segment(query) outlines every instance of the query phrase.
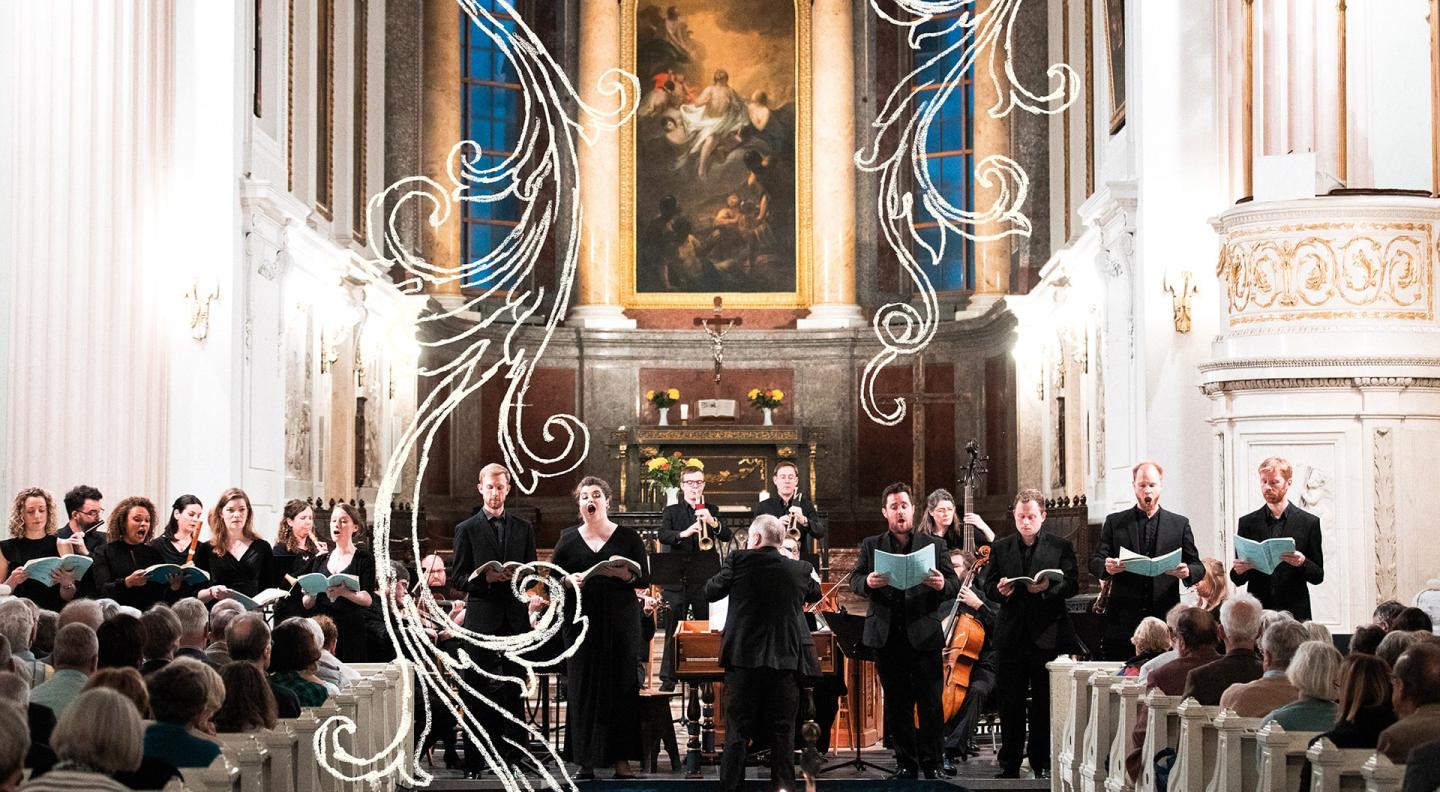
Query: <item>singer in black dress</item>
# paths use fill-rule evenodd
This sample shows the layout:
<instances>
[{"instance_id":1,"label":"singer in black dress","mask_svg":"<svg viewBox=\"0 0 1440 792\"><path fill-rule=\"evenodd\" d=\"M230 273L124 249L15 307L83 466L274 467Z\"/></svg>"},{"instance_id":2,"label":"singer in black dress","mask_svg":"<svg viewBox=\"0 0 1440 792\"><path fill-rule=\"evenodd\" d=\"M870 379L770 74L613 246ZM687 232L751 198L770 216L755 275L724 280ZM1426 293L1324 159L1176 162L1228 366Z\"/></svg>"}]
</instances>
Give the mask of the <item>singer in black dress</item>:
<instances>
[{"instance_id":1,"label":"singer in black dress","mask_svg":"<svg viewBox=\"0 0 1440 792\"><path fill-rule=\"evenodd\" d=\"M275 605L275 619L276 623L293 616L306 615L303 605L303 590L294 585L294 580L311 571L316 558L328 551L329 547L314 534L314 510L304 499L291 499L284 507L273 552L273 579L268 586L289 590L291 596Z\"/></svg>"},{"instance_id":2,"label":"singer in black dress","mask_svg":"<svg viewBox=\"0 0 1440 792\"><path fill-rule=\"evenodd\" d=\"M336 506L331 519L331 534L336 546L330 551L315 558L309 571L329 577L338 574L352 575L359 579L359 591L340 585L331 586L318 595L304 594L302 601L305 615L326 614L334 620L337 630L337 644L334 653L341 662L368 662L367 637L368 612L376 605L372 593L378 589L374 558L370 551L356 545L356 534L364 524L364 516L356 506L341 502Z\"/></svg>"},{"instance_id":3,"label":"singer in black dress","mask_svg":"<svg viewBox=\"0 0 1440 792\"><path fill-rule=\"evenodd\" d=\"M194 565L194 560L203 545L198 538L204 522L204 512L202 502L194 495L186 494L178 497L172 505L172 513L161 535L150 542L149 546L159 553L161 563L180 565ZM208 588L209 584L181 583L182 597L198 596L200 592Z\"/></svg>"},{"instance_id":4,"label":"singer in black dress","mask_svg":"<svg viewBox=\"0 0 1440 792\"><path fill-rule=\"evenodd\" d=\"M179 574L171 575L164 584L149 579L143 570L164 562L159 550L145 543L155 518L155 506L147 498L131 497L123 500L113 510L107 531L108 541L94 549L94 563L90 571L94 587L101 597L112 598L122 605L132 606L143 612L158 602L173 603L183 596L183 580Z\"/></svg>"},{"instance_id":5,"label":"singer in black dress","mask_svg":"<svg viewBox=\"0 0 1440 792\"><path fill-rule=\"evenodd\" d=\"M225 588L253 597L273 579L273 552L270 544L255 534L253 527L253 510L247 494L238 488L231 488L222 493L210 515L212 541L197 548L194 564L210 573L211 587L200 592L200 598L207 601L222 596Z\"/></svg>"},{"instance_id":6,"label":"singer in black dress","mask_svg":"<svg viewBox=\"0 0 1440 792\"><path fill-rule=\"evenodd\" d=\"M582 642L568 662L566 739L568 758L581 766L578 778L592 778L596 766L614 766L616 778L634 777L629 761L641 757L639 713L640 709L641 605L634 591L648 586L648 558L641 537L632 529L616 525L608 519L610 488L603 480L587 476L576 490L583 523L564 531L555 547L552 562L571 574L566 584L579 588L578 596L567 596L567 611L580 599L580 610L589 625ZM597 563L618 555L635 561L643 572L638 578L596 573L584 578L582 574ZM582 624L574 624L570 612L565 620L566 641L578 641Z\"/></svg>"}]
</instances>

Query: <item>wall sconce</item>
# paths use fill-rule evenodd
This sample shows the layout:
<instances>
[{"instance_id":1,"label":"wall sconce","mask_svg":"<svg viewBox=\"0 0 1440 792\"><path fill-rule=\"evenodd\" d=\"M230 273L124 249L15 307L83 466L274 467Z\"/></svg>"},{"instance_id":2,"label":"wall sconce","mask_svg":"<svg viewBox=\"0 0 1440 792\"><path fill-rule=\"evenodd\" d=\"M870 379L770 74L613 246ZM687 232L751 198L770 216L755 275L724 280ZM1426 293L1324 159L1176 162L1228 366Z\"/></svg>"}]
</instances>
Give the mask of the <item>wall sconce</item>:
<instances>
[{"instance_id":1,"label":"wall sconce","mask_svg":"<svg viewBox=\"0 0 1440 792\"><path fill-rule=\"evenodd\" d=\"M182 296L188 305L190 312L190 324L192 339L201 341L208 337L210 308L212 302L218 298L218 285L213 278L195 278L190 282Z\"/></svg>"},{"instance_id":2,"label":"wall sconce","mask_svg":"<svg viewBox=\"0 0 1440 792\"><path fill-rule=\"evenodd\" d=\"M1198 287L1194 280L1194 274L1190 271L1186 270L1174 275L1167 274L1163 284L1164 291L1170 295L1172 300L1173 320L1175 331L1182 334L1190 332L1192 324L1191 307L1193 296L1198 293Z\"/></svg>"},{"instance_id":3,"label":"wall sconce","mask_svg":"<svg viewBox=\"0 0 1440 792\"><path fill-rule=\"evenodd\" d=\"M343 343L352 338L356 343L355 353L359 356L357 326L363 323L368 313L363 305L364 294L362 290L350 288L348 284L342 283L340 291L330 294L327 305L322 310L320 364L321 373L329 373L330 367L338 361ZM358 359L356 365L363 365Z\"/></svg>"}]
</instances>

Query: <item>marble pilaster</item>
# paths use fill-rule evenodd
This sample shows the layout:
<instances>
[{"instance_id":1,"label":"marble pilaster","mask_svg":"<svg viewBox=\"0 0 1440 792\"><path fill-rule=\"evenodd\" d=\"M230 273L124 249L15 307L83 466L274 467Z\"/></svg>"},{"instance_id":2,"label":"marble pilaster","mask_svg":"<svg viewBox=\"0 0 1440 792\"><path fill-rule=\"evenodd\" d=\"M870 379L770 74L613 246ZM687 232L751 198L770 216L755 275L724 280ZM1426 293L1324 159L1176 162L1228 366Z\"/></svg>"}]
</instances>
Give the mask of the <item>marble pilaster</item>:
<instances>
[{"instance_id":1,"label":"marble pilaster","mask_svg":"<svg viewBox=\"0 0 1440 792\"><path fill-rule=\"evenodd\" d=\"M447 164L451 150L461 138L461 102L460 17L453 5L442 2L425 2L423 6L421 172L450 189ZM464 257L461 247L461 219L459 207L454 208L439 226L421 222L421 251L426 261L439 273L458 270ZM461 285L458 278L427 282L427 292L451 300L459 298Z\"/></svg>"}]
</instances>

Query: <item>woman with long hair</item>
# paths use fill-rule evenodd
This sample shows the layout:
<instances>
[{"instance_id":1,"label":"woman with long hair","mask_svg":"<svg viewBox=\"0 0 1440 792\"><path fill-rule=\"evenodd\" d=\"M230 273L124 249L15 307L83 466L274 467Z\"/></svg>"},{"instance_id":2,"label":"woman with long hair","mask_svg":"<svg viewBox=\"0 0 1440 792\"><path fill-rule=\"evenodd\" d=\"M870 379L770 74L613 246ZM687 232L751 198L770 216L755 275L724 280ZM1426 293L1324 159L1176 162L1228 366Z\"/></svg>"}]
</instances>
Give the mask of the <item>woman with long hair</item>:
<instances>
[{"instance_id":1,"label":"woman with long hair","mask_svg":"<svg viewBox=\"0 0 1440 792\"><path fill-rule=\"evenodd\" d=\"M1339 673L1339 687L1338 720L1332 728L1311 740L1311 746L1322 739L1329 739L1338 749L1372 749L1377 746L1379 734L1395 722L1397 718L1392 705L1390 667L1373 654L1352 654L1341 663ZM1301 792L1308 790L1311 773L1307 762L1301 776Z\"/></svg>"},{"instance_id":2,"label":"woman with long hair","mask_svg":"<svg viewBox=\"0 0 1440 792\"><path fill-rule=\"evenodd\" d=\"M211 579L211 586L200 593L201 600L208 600L224 596L229 589L252 597L272 580L273 552L270 544L255 533L253 528L254 514L249 496L240 488L230 488L223 492L210 513L211 541L197 549L195 564L208 572Z\"/></svg>"},{"instance_id":3,"label":"woman with long hair","mask_svg":"<svg viewBox=\"0 0 1440 792\"><path fill-rule=\"evenodd\" d=\"M277 708L274 696L264 672L256 664L249 662L230 662L219 671L224 690L224 701L212 719L218 733L244 733L274 728L277 722Z\"/></svg>"},{"instance_id":4,"label":"woman with long hair","mask_svg":"<svg viewBox=\"0 0 1440 792\"><path fill-rule=\"evenodd\" d=\"M201 543L199 539L204 521L204 512L202 503L198 497L190 494L185 494L178 497L172 505L172 510L161 536L155 538L150 544L159 551L165 563L184 565L191 563L198 552Z\"/></svg>"},{"instance_id":5,"label":"woman with long hair","mask_svg":"<svg viewBox=\"0 0 1440 792\"><path fill-rule=\"evenodd\" d=\"M323 613L334 619L338 632L335 656L345 663L364 662L368 660L368 612L376 604L372 592L378 589L373 553L359 545L358 536L365 524L364 515L358 507L347 503L338 503L331 515L331 534L336 546L314 559L308 571L326 576L347 575L358 579L358 588L353 589L345 585L330 585L320 594L305 594L302 599L302 606L306 614Z\"/></svg>"},{"instance_id":6,"label":"woman with long hair","mask_svg":"<svg viewBox=\"0 0 1440 792\"><path fill-rule=\"evenodd\" d=\"M269 585L291 591L291 596L284 601L276 604L275 618L277 622L303 613L302 590L295 586L296 580L310 571L316 557L328 551L329 547L314 534L314 508L304 499L292 499L285 504L279 525L274 553L273 572L275 578Z\"/></svg>"},{"instance_id":7,"label":"woman with long hair","mask_svg":"<svg viewBox=\"0 0 1440 792\"><path fill-rule=\"evenodd\" d=\"M1220 607L1230 594L1229 582L1224 563L1214 558L1206 558L1201 561L1206 573L1194 587L1198 598L1196 607L1209 611L1217 624L1219 621Z\"/></svg>"},{"instance_id":8,"label":"woman with long hair","mask_svg":"<svg viewBox=\"0 0 1440 792\"><path fill-rule=\"evenodd\" d=\"M628 760L640 757L639 733L641 633L641 606L634 592L648 586L648 561L642 538L632 529L609 521L610 487L604 480L591 476L582 479L575 493L582 523L564 531L556 545L551 562L568 572L567 585L583 589L581 611L589 625L588 633L568 661L566 742L569 759L581 766L577 779L593 778L596 766L613 766L617 779L635 776ZM635 562L643 572L637 577L629 570L605 568L587 575L585 571L614 556L622 556ZM568 616L565 620L566 640L572 643L577 639L581 624ZM573 608L574 598L566 598L567 606Z\"/></svg>"},{"instance_id":9,"label":"woman with long hair","mask_svg":"<svg viewBox=\"0 0 1440 792\"><path fill-rule=\"evenodd\" d=\"M921 532L928 533L941 538L945 541L947 551L963 550L964 546L964 526L967 522L973 527L975 545L979 547L992 544L994 540L994 531L976 514L959 515L955 499L949 491L942 488L932 491L928 497L920 525Z\"/></svg>"},{"instance_id":10,"label":"woman with long hair","mask_svg":"<svg viewBox=\"0 0 1440 792\"><path fill-rule=\"evenodd\" d=\"M176 602L182 595L183 578L178 574L170 574L163 584L150 579L145 570L164 561L160 550L147 543L155 519L155 507L150 500L140 497L124 498L113 510L107 528L107 543L96 548L91 573L93 585L100 596L112 598L121 604L132 606L143 612L158 602Z\"/></svg>"},{"instance_id":11,"label":"woman with long hair","mask_svg":"<svg viewBox=\"0 0 1440 792\"><path fill-rule=\"evenodd\" d=\"M53 497L44 488L32 487L21 490L14 498L9 517L9 538L0 542L0 578L15 596L28 599L42 609L58 612L77 595L78 583L75 575L69 570L58 568L51 573L49 581L32 579L24 568L25 563L43 558L68 556L71 551L71 544L58 539L56 535L58 517Z\"/></svg>"}]
</instances>

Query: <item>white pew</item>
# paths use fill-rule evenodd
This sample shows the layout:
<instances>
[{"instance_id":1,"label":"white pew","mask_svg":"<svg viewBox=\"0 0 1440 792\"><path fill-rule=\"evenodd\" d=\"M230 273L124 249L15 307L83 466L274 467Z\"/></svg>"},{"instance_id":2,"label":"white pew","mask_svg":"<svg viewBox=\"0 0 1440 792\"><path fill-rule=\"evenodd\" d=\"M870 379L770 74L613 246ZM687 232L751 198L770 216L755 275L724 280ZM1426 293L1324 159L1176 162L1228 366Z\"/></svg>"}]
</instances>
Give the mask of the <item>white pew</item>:
<instances>
[{"instance_id":1,"label":"white pew","mask_svg":"<svg viewBox=\"0 0 1440 792\"><path fill-rule=\"evenodd\" d=\"M1311 792L1363 792L1366 783L1361 770L1367 760L1375 753L1374 749L1339 749L1328 739L1322 739L1308 748L1307 755L1311 765Z\"/></svg>"},{"instance_id":2,"label":"white pew","mask_svg":"<svg viewBox=\"0 0 1440 792\"><path fill-rule=\"evenodd\" d=\"M1107 792L1130 792L1134 789L1125 771L1125 760L1130 750L1132 733L1139 716L1139 702L1145 687L1140 684L1118 686L1114 688L1120 700L1117 710L1116 730L1111 741L1108 764L1109 768L1104 787Z\"/></svg>"},{"instance_id":3,"label":"white pew","mask_svg":"<svg viewBox=\"0 0 1440 792\"><path fill-rule=\"evenodd\" d=\"M274 788L270 786L271 757L268 748L253 734L224 733L214 736L221 746L222 754L231 756L233 764L239 769L239 792L274 792Z\"/></svg>"},{"instance_id":4,"label":"white pew","mask_svg":"<svg viewBox=\"0 0 1440 792\"><path fill-rule=\"evenodd\" d=\"M1366 782L1365 788L1367 792L1400 792L1404 774L1404 765L1394 765L1384 754L1376 753L1362 766L1362 774Z\"/></svg>"},{"instance_id":5,"label":"white pew","mask_svg":"<svg viewBox=\"0 0 1440 792\"><path fill-rule=\"evenodd\" d=\"M1260 792L1284 792L1298 788L1309 742L1321 732L1307 731L1288 732L1276 722L1270 722L1258 732Z\"/></svg>"},{"instance_id":6,"label":"white pew","mask_svg":"<svg viewBox=\"0 0 1440 792\"><path fill-rule=\"evenodd\" d=\"M1217 733L1217 756L1214 770L1206 788L1208 792L1252 792L1259 787L1258 769L1255 761L1257 746L1255 735L1261 719L1257 718L1242 718L1227 708L1217 715L1213 723Z\"/></svg>"},{"instance_id":7,"label":"white pew","mask_svg":"<svg viewBox=\"0 0 1440 792\"><path fill-rule=\"evenodd\" d=\"M1180 723L1177 757L1169 776L1168 789L1172 792L1204 792L1208 774L1216 761L1218 746L1218 734L1213 726L1214 719L1221 711L1221 707L1200 705L1195 698L1187 698L1180 705L1177 711Z\"/></svg>"},{"instance_id":8,"label":"white pew","mask_svg":"<svg viewBox=\"0 0 1440 792\"><path fill-rule=\"evenodd\" d=\"M240 769L232 763L231 759L223 752L206 768L181 768L182 781L184 788L193 792L241 792Z\"/></svg>"},{"instance_id":9,"label":"white pew","mask_svg":"<svg viewBox=\"0 0 1440 792\"><path fill-rule=\"evenodd\" d=\"M299 749L294 722L290 720L280 720L275 729L263 731L259 736L271 753L269 782L271 790L295 790L295 792L314 792L313 781L313 774L307 775L299 771L298 753Z\"/></svg>"},{"instance_id":10,"label":"white pew","mask_svg":"<svg viewBox=\"0 0 1440 792\"><path fill-rule=\"evenodd\" d=\"M1082 792L1102 792L1108 772L1107 765L1114 734L1120 719L1121 699L1117 688L1124 686L1137 686L1133 678L1117 676L1107 670L1098 670L1092 673L1090 680L1091 703L1083 740L1079 787Z\"/></svg>"},{"instance_id":11,"label":"white pew","mask_svg":"<svg viewBox=\"0 0 1440 792\"><path fill-rule=\"evenodd\" d=\"M1167 747L1173 748L1177 745L1179 737L1179 721L1177 712L1181 697L1162 694L1158 688L1152 688L1143 698L1146 708L1146 731L1141 753L1142 763L1141 774L1135 785L1136 792L1152 792L1156 789L1154 756ZM1119 772L1124 771L1122 764Z\"/></svg>"},{"instance_id":12,"label":"white pew","mask_svg":"<svg viewBox=\"0 0 1440 792\"><path fill-rule=\"evenodd\" d=\"M1078 663L1069 659L1058 659L1046 665L1051 673L1051 723L1060 725L1058 732L1052 725L1052 789L1058 792L1079 792L1085 736L1091 702L1090 681L1095 672L1109 673L1121 667L1122 663L1104 662L1090 662Z\"/></svg>"},{"instance_id":13,"label":"white pew","mask_svg":"<svg viewBox=\"0 0 1440 792\"><path fill-rule=\"evenodd\" d=\"M1067 734L1066 726L1069 722L1072 703L1072 670L1079 666L1078 662L1068 657L1060 657L1046 664L1050 677L1050 716L1051 766L1050 771L1052 779L1051 786L1052 792L1059 792L1062 788L1062 753Z\"/></svg>"}]
</instances>

